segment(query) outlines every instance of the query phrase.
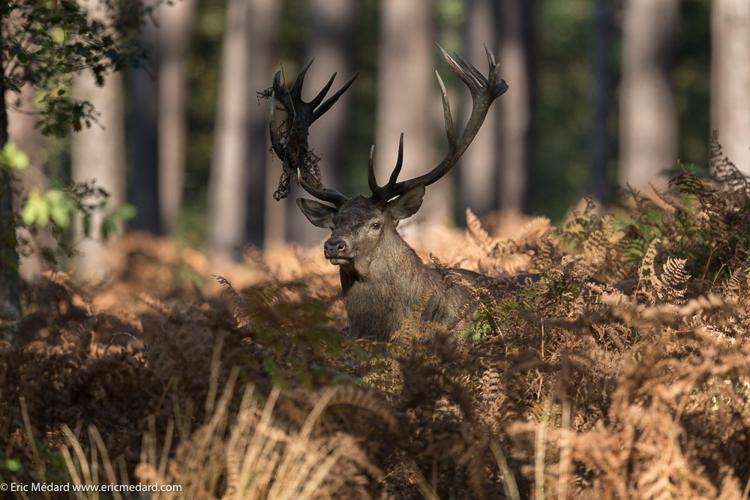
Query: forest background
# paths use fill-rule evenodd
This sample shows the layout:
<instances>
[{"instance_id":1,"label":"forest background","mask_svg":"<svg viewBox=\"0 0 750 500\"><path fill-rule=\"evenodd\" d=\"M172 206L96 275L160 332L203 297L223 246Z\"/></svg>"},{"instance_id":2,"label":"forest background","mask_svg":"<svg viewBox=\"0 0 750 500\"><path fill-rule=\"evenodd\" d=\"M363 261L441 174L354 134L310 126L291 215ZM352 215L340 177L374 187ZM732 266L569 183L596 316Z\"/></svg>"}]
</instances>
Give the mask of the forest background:
<instances>
[{"instance_id":1,"label":"forest background","mask_svg":"<svg viewBox=\"0 0 750 500\"><path fill-rule=\"evenodd\" d=\"M327 182L349 194L364 192L369 145L377 144L377 165L381 174L394 160L398 133L406 132L406 173L426 171L443 148L439 99L432 69L438 67L435 43L464 54L478 65L484 58L483 45L495 51L512 90L499 102L474 145L451 178L432 188L419 222L463 226L467 206L481 217L492 213L545 215L558 222L573 202L589 192L605 203L617 202L622 187L648 188L658 175L681 163L706 166L712 129L739 169L749 170L746 114L750 93L740 67L722 61L747 54L749 17L741 2L696 0L571 1L445 0L419 2L323 0L234 0L229 2L186 0L159 5L145 17L139 41L147 57L93 88L85 73L69 81L73 95L84 96L95 106L94 123L82 132L42 137L34 119L34 91L26 88L9 108L10 139L31 157L30 169L17 175L24 185L19 201L48 188L93 180L110 193L108 213L125 217L128 229L172 236L189 245L210 249L212 254L238 258L247 245L264 246L292 242L309 246L324 239L325 232L309 224L293 205L272 199L281 169L268 152L267 103L258 97L279 67L289 78L308 60L315 59L308 85L317 88L335 71L344 79L356 71L360 74L350 94L312 132L311 139ZM82 268L102 267L96 245L80 244L91 256ZM468 96L449 78L449 89L464 110ZM21 261L28 277L44 265Z\"/></svg>"}]
</instances>

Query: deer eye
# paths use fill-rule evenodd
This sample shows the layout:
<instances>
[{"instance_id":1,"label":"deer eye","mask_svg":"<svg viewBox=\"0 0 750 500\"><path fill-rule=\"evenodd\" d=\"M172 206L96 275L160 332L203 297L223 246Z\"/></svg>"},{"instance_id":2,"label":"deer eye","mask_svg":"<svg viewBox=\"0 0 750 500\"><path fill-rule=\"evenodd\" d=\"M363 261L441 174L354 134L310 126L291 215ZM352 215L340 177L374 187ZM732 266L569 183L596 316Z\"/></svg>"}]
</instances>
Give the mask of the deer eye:
<instances>
[{"instance_id":1,"label":"deer eye","mask_svg":"<svg viewBox=\"0 0 750 500\"><path fill-rule=\"evenodd\" d=\"M383 225L379 222L373 222L370 226L371 229L374 230L380 230L382 226Z\"/></svg>"}]
</instances>

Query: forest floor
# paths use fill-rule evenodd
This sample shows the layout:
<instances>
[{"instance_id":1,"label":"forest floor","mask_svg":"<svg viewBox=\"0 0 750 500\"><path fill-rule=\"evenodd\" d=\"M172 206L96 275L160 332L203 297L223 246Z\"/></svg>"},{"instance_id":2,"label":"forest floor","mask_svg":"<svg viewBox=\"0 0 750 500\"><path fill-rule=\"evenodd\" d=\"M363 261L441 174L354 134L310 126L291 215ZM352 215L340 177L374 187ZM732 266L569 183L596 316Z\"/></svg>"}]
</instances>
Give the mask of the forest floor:
<instances>
[{"instance_id":1,"label":"forest floor","mask_svg":"<svg viewBox=\"0 0 750 500\"><path fill-rule=\"evenodd\" d=\"M494 277L475 290L477 309L471 329L460 333L420 322L418 312L386 343L348 337L336 268L324 261L320 247L306 252L291 246L248 251L242 264L218 267L202 253L171 242L132 234L118 244L119 265L108 282L95 287L79 285L64 273L49 273L23 291L27 313L20 327L23 347L0 346L0 481L4 483L180 484L181 494L165 493L163 498L714 498L748 498L750 464L750 184L725 164L712 179L701 179L683 171L658 198L633 194L620 207L607 211L584 199L558 228L542 217L494 224L468 214L468 230L443 230L420 238L417 248L424 259L444 268L447 280L454 265ZM540 275L509 292L502 277L526 272ZM16 497L37 498L21 491Z\"/></svg>"}]
</instances>

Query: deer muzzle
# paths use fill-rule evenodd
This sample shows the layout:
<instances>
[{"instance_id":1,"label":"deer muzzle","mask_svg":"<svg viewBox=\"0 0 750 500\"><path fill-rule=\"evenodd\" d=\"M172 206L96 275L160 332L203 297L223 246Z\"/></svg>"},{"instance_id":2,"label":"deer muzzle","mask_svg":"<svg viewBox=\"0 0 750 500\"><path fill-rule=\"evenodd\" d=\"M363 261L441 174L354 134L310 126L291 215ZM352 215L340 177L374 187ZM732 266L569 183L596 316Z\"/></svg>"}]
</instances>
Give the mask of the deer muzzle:
<instances>
[{"instance_id":1,"label":"deer muzzle","mask_svg":"<svg viewBox=\"0 0 750 500\"><path fill-rule=\"evenodd\" d=\"M334 264L342 264L348 262L351 258L348 253L349 249L349 246L345 240L341 238L329 238L324 245L324 257Z\"/></svg>"}]
</instances>

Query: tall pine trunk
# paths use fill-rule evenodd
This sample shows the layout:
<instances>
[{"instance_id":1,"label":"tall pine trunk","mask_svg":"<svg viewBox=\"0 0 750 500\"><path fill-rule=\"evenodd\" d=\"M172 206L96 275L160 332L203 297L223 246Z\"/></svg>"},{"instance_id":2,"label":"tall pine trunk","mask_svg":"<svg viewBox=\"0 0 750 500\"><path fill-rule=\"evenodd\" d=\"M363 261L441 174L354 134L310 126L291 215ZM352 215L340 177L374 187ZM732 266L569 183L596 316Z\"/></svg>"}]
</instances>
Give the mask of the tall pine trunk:
<instances>
[{"instance_id":1,"label":"tall pine trunk","mask_svg":"<svg viewBox=\"0 0 750 500\"><path fill-rule=\"evenodd\" d=\"M750 64L750 3L746 0L713 0L712 15L712 61L711 104L712 126L719 134L718 138L726 155L745 175L750 175Z\"/></svg>"},{"instance_id":2,"label":"tall pine trunk","mask_svg":"<svg viewBox=\"0 0 750 500\"><path fill-rule=\"evenodd\" d=\"M599 201L606 202L610 198L609 164L612 154L612 134L610 124L610 119L614 91L613 84L613 75L611 57L614 22L609 0L595 0L593 10L593 25L590 54L594 89L592 94L591 105L593 112L593 123L591 134L590 180L589 189Z\"/></svg>"},{"instance_id":3,"label":"tall pine trunk","mask_svg":"<svg viewBox=\"0 0 750 500\"><path fill-rule=\"evenodd\" d=\"M226 22L222 51L220 86L209 191L209 243L214 254L237 257L244 241L246 197L247 128L248 112L247 96L248 74L247 40L248 4L245 0L228 0L226 12Z\"/></svg>"},{"instance_id":4,"label":"tall pine trunk","mask_svg":"<svg viewBox=\"0 0 750 500\"><path fill-rule=\"evenodd\" d=\"M248 134L247 179L246 183L247 189L245 232L246 241L256 246L260 246L274 239L273 229L279 229L283 239L284 219L277 223L271 219L283 208L283 203L277 203L272 197L273 190L268 188L269 180L273 181L273 175L269 175L269 171L272 167L268 123L269 112L268 101L259 98L256 93L270 87L276 55L275 41L282 2L275 0L251 0L250 5L248 49L250 65L246 90L249 122Z\"/></svg>"},{"instance_id":5,"label":"tall pine trunk","mask_svg":"<svg viewBox=\"0 0 750 500\"><path fill-rule=\"evenodd\" d=\"M12 323L21 318L20 290L18 269L19 261L17 251L16 226L13 208L13 176L9 170L0 166L0 328L6 320ZM5 145L8 141L8 125L6 91L3 79L0 77L0 145ZM2 41L0 37L0 56L3 52ZM0 59L0 68L4 68L2 59ZM6 340L14 340L12 337Z\"/></svg>"},{"instance_id":6,"label":"tall pine trunk","mask_svg":"<svg viewBox=\"0 0 750 500\"><path fill-rule=\"evenodd\" d=\"M38 116L35 114L36 108L34 101L34 89L29 83L22 87L20 94L13 96L14 106L8 110L9 134L10 140L26 153L29 159L29 166L16 177L16 193L18 197L15 201L14 208L18 213L22 209L21 205L32 191L43 192L48 185L44 171L44 139L37 125ZM17 232L18 240L24 242L24 251L20 253L19 271L23 280L28 282L35 281L46 267L43 257L43 248L53 247L54 242L48 229L38 228L34 234L24 227L18 227Z\"/></svg>"},{"instance_id":7,"label":"tall pine trunk","mask_svg":"<svg viewBox=\"0 0 750 500\"><path fill-rule=\"evenodd\" d=\"M179 0L173 5L163 5L159 11L159 76L158 80L159 96L158 128L159 138L159 185L162 225L169 234L174 231L180 210L184 183L184 172L186 141L185 109L186 91L186 62L195 7L195 0Z\"/></svg>"},{"instance_id":8,"label":"tall pine trunk","mask_svg":"<svg viewBox=\"0 0 750 500\"><path fill-rule=\"evenodd\" d=\"M460 183L458 212L462 213L469 206L476 214L483 215L494 209L496 201L496 174L499 164L497 143L498 125L498 113L489 112L482 127L469 148L462 157L459 169ZM466 57L480 68L486 56L485 46L489 48L497 46L497 25L494 13L496 0L470 0L463 33ZM467 121L471 108L471 95L462 85L463 99L463 119ZM462 221L462 215L458 219Z\"/></svg>"},{"instance_id":9,"label":"tall pine trunk","mask_svg":"<svg viewBox=\"0 0 750 500\"><path fill-rule=\"evenodd\" d=\"M674 165L677 159L678 133L678 119L670 79L671 49L679 17L679 0L629 0L625 3L622 78L620 101L620 183L647 190L650 183L665 169Z\"/></svg>"},{"instance_id":10,"label":"tall pine trunk","mask_svg":"<svg viewBox=\"0 0 750 500\"><path fill-rule=\"evenodd\" d=\"M128 72L128 98L132 104L128 106L127 123L131 166L128 199L137 211L135 217L129 224L130 228L160 235L162 228L159 201L159 148L158 125L158 88L155 76L158 70L157 37L157 28L150 22L145 25L140 35L140 43L147 50L149 57L146 68L130 68Z\"/></svg>"},{"instance_id":11,"label":"tall pine trunk","mask_svg":"<svg viewBox=\"0 0 750 500\"><path fill-rule=\"evenodd\" d=\"M125 184L124 153L124 130L122 78L119 73L108 74L104 86L98 86L90 72L84 71L75 77L73 84L73 94L77 99L89 102L93 105L97 114L97 120L91 126L73 134L71 144L72 179L76 182L86 182L94 180L97 186L107 191L110 197L105 211L99 210L92 215L90 236L86 237L80 215L75 226L76 254L73 265L74 274L81 279L99 282L106 279L111 267L109 249L113 238L104 241L101 234L101 225L107 212L123 203Z\"/></svg>"},{"instance_id":12,"label":"tall pine trunk","mask_svg":"<svg viewBox=\"0 0 750 500\"><path fill-rule=\"evenodd\" d=\"M434 1L383 0L381 4L380 41L378 76L378 106L377 110L375 163L379 182L384 183L388 178L396 161L399 133L404 132L404 165L400 178L405 179L418 176L433 168L439 160L434 138L445 136L436 130L436 117L440 115L440 100L433 70L436 49L433 44L434 36ZM431 185L422 207L414 219L433 225L445 224L451 220L453 211L451 175L448 175L435 184Z\"/></svg>"},{"instance_id":13,"label":"tall pine trunk","mask_svg":"<svg viewBox=\"0 0 750 500\"><path fill-rule=\"evenodd\" d=\"M502 69L501 75L509 83L509 91L498 100L496 113L500 115L500 142L499 209L506 212L522 212L526 190L529 156L530 110L529 42L531 6L525 0L500 0L499 11L501 31L498 60Z\"/></svg>"}]
</instances>

